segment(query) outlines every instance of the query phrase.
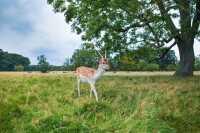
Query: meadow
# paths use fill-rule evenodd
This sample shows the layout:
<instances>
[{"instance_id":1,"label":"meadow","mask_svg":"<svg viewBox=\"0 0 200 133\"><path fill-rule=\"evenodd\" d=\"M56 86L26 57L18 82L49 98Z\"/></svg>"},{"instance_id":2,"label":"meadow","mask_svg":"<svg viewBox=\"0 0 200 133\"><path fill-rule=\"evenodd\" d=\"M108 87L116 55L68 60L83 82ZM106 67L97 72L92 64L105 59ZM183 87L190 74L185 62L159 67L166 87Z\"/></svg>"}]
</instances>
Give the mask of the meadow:
<instances>
[{"instance_id":1,"label":"meadow","mask_svg":"<svg viewBox=\"0 0 200 133\"><path fill-rule=\"evenodd\" d=\"M136 72L126 73L122 72L114 73L107 73L97 82L96 87L99 98L99 102L96 102L94 96L90 99L89 94L90 88L88 84L84 83L81 84L81 97L78 97L77 88L77 81L74 73L49 73L45 74L35 73L29 73L25 72L21 73L13 72L14 73L0 72L0 133L20 133L24 132L29 133L50 133L48 132L57 133L82 133L110 133L108 132L124 133L196 133L200 132L200 72L196 72L194 77L188 78L178 78L172 76L173 72Z\"/></svg>"}]
</instances>

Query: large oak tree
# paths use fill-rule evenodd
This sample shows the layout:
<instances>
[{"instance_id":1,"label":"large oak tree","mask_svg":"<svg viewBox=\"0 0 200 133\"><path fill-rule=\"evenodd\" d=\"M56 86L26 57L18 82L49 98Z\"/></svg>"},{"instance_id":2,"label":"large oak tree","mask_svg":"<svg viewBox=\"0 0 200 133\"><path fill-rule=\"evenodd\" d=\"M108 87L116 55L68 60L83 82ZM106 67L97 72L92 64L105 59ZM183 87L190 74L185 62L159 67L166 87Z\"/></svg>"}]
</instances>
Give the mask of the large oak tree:
<instances>
[{"instance_id":1,"label":"large oak tree","mask_svg":"<svg viewBox=\"0 0 200 133\"><path fill-rule=\"evenodd\" d=\"M107 47L116 51L118 50L123 52L123 49L130 48L135 44L139 44L141 43L149 45L153 47L162 48L160 47L168 46L169 49L176 45L178 46L180 57L180 62L179 66L176 71L175 76L192 76L193 74L194 64L195 60L194 55L194 49L193 47L195 38L199 39L200 33L199 25L200 23L200 0L66 0L48 0L48 3L53 6L55 12L60 12L64 13L67 23L71 24L73 30L78 34L83 33L82 39L91 42L91 41L95 42L97 46L103 45Z\"/></svg>"}]
</instances>

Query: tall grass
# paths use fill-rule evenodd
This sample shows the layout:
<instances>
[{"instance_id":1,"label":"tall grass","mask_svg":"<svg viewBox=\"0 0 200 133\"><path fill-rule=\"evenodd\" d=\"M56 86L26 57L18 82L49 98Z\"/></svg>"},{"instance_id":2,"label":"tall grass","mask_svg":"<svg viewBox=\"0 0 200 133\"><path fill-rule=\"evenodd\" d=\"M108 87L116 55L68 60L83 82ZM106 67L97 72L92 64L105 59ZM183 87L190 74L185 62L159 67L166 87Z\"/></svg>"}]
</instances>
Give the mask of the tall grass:
<instances>
[{"instance_id":1,"label":"tall grass","mask_svg":"<svg viewBox=\"0 0 200 133\"><path fill-rule=\"evenodd\" d=\"M90 88L88 84L81 84L81 98L78 97L76 76L73 74L4 74L0 73L0 132L28 132L32 133L37 132L103 132L120 132L148 133L150 132L171 133L175 132L180 133L195 133L200 132L200 76L198 75L191 78L178 78L167 75L155 75L151 74L147 75L106 74L99 80L96 86L100 102L96 103L95 98L89 98L89 92Z\"/></svg>"}]
</instances>

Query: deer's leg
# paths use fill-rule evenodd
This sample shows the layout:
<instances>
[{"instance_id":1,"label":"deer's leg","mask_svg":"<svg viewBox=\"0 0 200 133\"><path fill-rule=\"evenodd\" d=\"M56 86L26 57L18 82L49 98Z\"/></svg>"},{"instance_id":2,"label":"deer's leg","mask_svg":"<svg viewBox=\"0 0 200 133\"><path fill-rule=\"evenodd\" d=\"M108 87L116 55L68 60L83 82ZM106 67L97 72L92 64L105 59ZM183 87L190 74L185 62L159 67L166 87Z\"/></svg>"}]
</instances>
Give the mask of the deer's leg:
<instances>
[{"instance_id":1,"label":"deer's leg","mask_svg":"<svg viewBox=\"0 0 200 133\"><path fill-rule=\"evenodd\" d=\"M78 79L78 94L80 98L80 79Z\"/></svg>"},{"instance_id":2,"label":"deer's leg","mask_svg":"<svg viewBox=\"0 0 200 133\"><path fill-rule=\"evenodd\" d=\"M92 90L93 90L91 86L90 93L90 98L92 98Z\"/></svg>"},{"instance_id":3,"label":"deer's leg","mask_svg":"<svg viewBox=\"0 0 200 133\"><path fill-rule=\"evenodd\" d=\"M95 95L96 99L97 103L98 102L98 98L96 90L94 85L91 85L91 88Z\"/></svg>"}]
</instances>

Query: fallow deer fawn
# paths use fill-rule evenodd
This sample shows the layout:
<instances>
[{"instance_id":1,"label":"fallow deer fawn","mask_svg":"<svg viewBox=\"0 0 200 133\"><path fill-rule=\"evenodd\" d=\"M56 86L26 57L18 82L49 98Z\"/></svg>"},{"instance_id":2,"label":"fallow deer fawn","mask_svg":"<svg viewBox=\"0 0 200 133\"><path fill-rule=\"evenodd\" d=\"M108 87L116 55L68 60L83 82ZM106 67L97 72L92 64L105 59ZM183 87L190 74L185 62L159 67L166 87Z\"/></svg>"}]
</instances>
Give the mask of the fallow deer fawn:
<instances>
[{"instance_id":1,"label":"fallow deer fawn","mask_svg":"<svg viewBox=\"0 0 200 133\"><path fill-rule=\"evenodd\" d=\"M76 71L77 78L78 82L78 93L80 98L80 82L85 82L89 83L91 87L90 92L90 99L92 96L92 91L94 92L96 99L97 103L98 102L98 98L97 93L95 87L96 81L102 76L105 71L105 69L109 69L108 59L106 57L106 51L105 53L105 57L104 57L99 53L101 57L101 58L98 59L99 65L97 70L95 70L95 69L82 66L77 68Z\"/></svg>"}]
</instances>

